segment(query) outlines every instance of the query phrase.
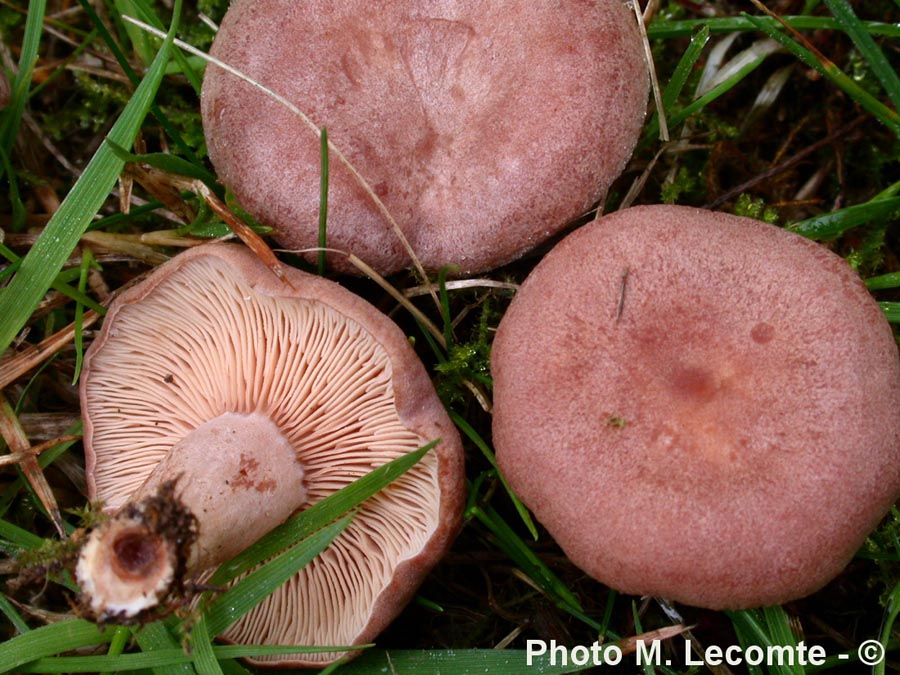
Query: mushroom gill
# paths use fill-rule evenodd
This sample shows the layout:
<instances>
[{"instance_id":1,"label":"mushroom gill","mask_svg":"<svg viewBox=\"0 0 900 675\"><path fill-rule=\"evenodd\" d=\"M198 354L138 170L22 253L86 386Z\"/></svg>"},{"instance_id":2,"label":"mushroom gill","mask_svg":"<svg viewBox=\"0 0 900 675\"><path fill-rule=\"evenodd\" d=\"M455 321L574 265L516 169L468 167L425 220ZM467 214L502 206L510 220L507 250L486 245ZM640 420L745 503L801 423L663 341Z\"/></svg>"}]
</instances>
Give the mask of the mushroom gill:
<instances>
[{"instance_id":1,"label":"mushroom gill","mask_svg":"<svg viewBox=\"0 0 900 675\"><path fill-rule=\"evenodd\" d=\"M458 527L462 483L459 439L404 335L378 310L332 283L291 269L287 277L293 289L280 283L249 251L229 245L202 246L176 258L117 300L87 357L82 387L90 494L114 511L179 476L179 492L195 496L185 500L199 521L199 542L188 571L197 575L243 549L296 510L309 506L382 465L441 437L443 441L411 470L364 504L346 531L320 557L226 632L223 638L236 642L347 645L371 639L397 612L447 545ZM288 658L293 665L325 664L337 658L337 653ZM211 540L223 542L218 555Z\"/></svg>"}]
</instances>

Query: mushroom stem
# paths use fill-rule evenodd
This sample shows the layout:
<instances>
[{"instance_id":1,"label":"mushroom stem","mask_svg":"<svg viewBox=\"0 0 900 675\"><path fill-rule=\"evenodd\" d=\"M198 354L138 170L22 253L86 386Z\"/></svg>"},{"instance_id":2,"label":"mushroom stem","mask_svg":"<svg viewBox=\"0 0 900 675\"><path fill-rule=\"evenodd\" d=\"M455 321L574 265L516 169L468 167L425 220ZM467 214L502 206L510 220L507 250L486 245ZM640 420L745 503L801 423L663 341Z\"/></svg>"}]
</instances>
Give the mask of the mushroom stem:
<instances>
[{"instance_id":1,"label":"mushroom stem","mask_svg":"<svg viewBox=\"0 0 900 675\"><path fill-rule=\"evenodd\" d=\"M155 468L133 499L139 500L157 491L159 486L171 480L178 480L180 501L197 516L199 524L198 540L188 563L189 570L206 569L231 558L288 518L305 501L304 472L294 449L268 415L258 412L249 414L226 413L200 426L182 439Z\"/></svg>"},{"instance_id":2,"label":"mushroom stem","mask_svg":"<svg viewBox=\"0 0 900 675\"><path fill-rule=\"evenodd\" d=\"M156 604L165 596L180 564L187 574L204 571L229 559L288 518L305 499L304 472L292 447L269 417L259 412L247 414L226 413L207 422L182 438L156 467L128 504L111 521L91 534L80 556L77 573L87 604L98 616L127 618ZM146 504L177 480L177 506L197 520L198 530L194 546L176 556L177 542L187 534L170 528L149 526L141 515Z\"/></svg>"},{"instance_id":3,"label":"mushroom stem","mask_svg":"<svg viewBox=\"0 0 900 675\"><path fill-rule=\"evenodd\" d=\"M172 498L173 484L163 487L158 494L138 504L129 505L91 533L82 549L76 569L84 604L101 622L109 620L127 621L156 606L169 594L171 589L179 586L183 575L185 552L195 540L195 519ZM181 533L174 538L166 535L173 532Z\"/></svg>"}]
</instances>

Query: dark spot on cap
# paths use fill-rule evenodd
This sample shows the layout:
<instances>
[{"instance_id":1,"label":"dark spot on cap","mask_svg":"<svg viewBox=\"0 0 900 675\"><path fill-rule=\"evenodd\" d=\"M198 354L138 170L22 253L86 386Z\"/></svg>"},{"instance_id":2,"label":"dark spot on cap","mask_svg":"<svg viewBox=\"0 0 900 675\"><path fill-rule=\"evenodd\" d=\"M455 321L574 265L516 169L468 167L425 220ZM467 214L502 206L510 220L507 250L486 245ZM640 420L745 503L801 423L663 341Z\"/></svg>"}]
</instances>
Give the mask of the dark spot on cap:
<instances>
[{"instance_id":1,"label":"dark spot on cap","mask_svg":"<svg viewBox=\"0 0 900 675\"><path fill-rule=\"evenodd\" d=\"M676 370L671 380L673 387L686 398L691 398L701 402L711 400L717 388L715 380L711 373L705 369L697 367L685 367Z\"/></svg>"},{"instance_id":2,"label":"dark spot on cap","mask_svg":"<svg viewBox=\"0 0 900 675\"><path fill-rule=\"evenodd\" d=\"M751 331L750 335L753 340L758 343L763 344L770 342L774 338L775 330L771 324L764 322L760 322L755 325Z\"/></svg>"}]
</instances>

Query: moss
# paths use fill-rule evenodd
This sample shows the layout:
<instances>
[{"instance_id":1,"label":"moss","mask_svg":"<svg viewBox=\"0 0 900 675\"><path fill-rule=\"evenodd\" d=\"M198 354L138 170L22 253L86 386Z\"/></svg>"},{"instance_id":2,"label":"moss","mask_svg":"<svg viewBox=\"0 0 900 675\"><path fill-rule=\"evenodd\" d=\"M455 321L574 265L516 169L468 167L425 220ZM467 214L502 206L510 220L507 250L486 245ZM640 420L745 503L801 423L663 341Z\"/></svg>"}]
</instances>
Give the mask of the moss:
<instances>
[{"instance_id":1,"label":"moss","mask_svg":"<svg viewBox=\"0 0 900 675\"><path fill-rule=\"evenodd\" d=\"M848 262L862 277L870 276L881 267L884 260L884 255L886 227L883 223L871 227L861 233L862 235L855 243L854 249L846 257Z\"/></svg>"},{"instance_id":2,"label":"moss","mask_svg":"<svg viewBox=\"0 0 900 675\"><path fill-rule=\"evenodd\" d=\"M224 15L231 1L232 0L198 0L197 5L198 11L210 17L214 22L219 23Z\"/></svg>"},{"instance_id":3,"label":"moss","mask_svg":"<svg viewBox=\"0 0 900 675\"><path fill-rule=\"evenodd\" d=\"M178 131L183 141L201 158L207 156L207 151L200 113L195 103L189 105L180 93L177 93L164 105L162 109L167 118Z\"/></svg>"},{"instance_id":4,"label":"moss","mask_svg":"<svg viewBox=\"0 0 900 675\"><path fill-rule=\"evenodd\" d=\"M72 90L67 105L60 106L51 113L44 114L41 118L41 128L57 141L69 138L76 132L96 133L108 126L111 119L115 119L123 107L128 103L130 96L129 89L111 81L97 79L92 75L82 72L75 72Z\"/></svg>"},{"instance_id":5,"label":"moss","mask_svg":"<svg viewBox=\"0 0 900 675\"><path fill-rule=\"evenodd\" d=\"M0 7L0 33L7 44L10 43L10 38L15 31L21 28L25 21L25 15L6 6Z\"/></svg>"},{"instance_id":6,"label":"moss","mask_svg":"<svg viewBox=\"0 0 900 675\"><path fill-rule=\"evenodd\" d=\"M445 404L462 403L470 394L463 381L467 379L490 387L490 345L491 325L495 325L498 318L496 310L490 301L482 303L477 323L472 329L472 335L469 340L451 345L448 349L446 360L434 366L437 374L435 385L438 393Z\"/></svg>"},{"instance_id":7,"label":"moss","mask_svg":"<svg viewBox=\"0 0 900 675\"><path fill-rule=\"evenodd\" d=\"M774 208L766 206L764 200L760 198L754 198L748 194L742 193L738 198L733 210L734 215L758 219L772 224L776 224L778 220L778 213Z\"/></svg>"},{"instance_id":8,"label":"moss","mask_svg":"<svg viewBox=\"0 0 900 675\"><path fill-rule=\"evenodd\" d=\"M217 25L221 22L231 0L199 0L196 5L196 13L192 13L190 21L183 21L180 37L194 46L202 50L207 51L213 40L215 33L212 28L196 17L196 14L203 14L210 19Z\"/></svg>"},{"instance_id":9,"label":"moss","mask_svg":"<svg viewBox=\"0 0 900 675\"><path fill-rule=\"evenodd\" d=\"M680 167L673 180L664 183L661 190L661 202L668 204L673 204L696 191L700 185L700 176L695 172L685 167Z\"/></svg>"},{"instance_id":10,"label":"moss","mask_svg":"<svg viewBox=\"0 0 900 675\"><path fill-rule=\"evenodd\" d=\"M451 346L448 351L447 360L435 366L438 376L436 382L436 388L441 399L447 404L459 403L468 396L462 380L478 380L482 381L489 376L490 365L489 360L490 348L486 343L476 341Z\"/></svg>"},{"instance_id":11,"label":"moss","mask_svg":"<svg viewBox=\"0 0 900 675\"><path fill-rule=\"evenodd\" d=\"M93 527L107 519L98 505L94 504L69 511L76 516L81 526L71 536L63 540L52 538L43 539L36 547L20 551L14 556L16 575L7 581L8 588L13 591L23 587L31 587L45 583L49 579L59 579L63 572L72 568L84 540L83 536L86 528Z\"/></svg>"},{"instance_id":12,"label":"moss","mask_svg":"<svg viewBox=\"0 0 900 675\"><path fill-rule=\"evenodd\" d=\"M876 560L879 571L874 580L883 590L886 595L900 582L900 529L900 509L895 506L882 522L879 528L868 537L862 549L862 556Z\"/></svg>"},{"instance_id":13,"label":"moss","mask_svg":"<svg viewBox=\"0 0 900 675\"><path fill-rule=\"evenodd\" d=\"M628 425L628 420L620 415L614 414L609 414L606 421L608 426L615 429L621 429Z\"/></svg>"}]
</instances>

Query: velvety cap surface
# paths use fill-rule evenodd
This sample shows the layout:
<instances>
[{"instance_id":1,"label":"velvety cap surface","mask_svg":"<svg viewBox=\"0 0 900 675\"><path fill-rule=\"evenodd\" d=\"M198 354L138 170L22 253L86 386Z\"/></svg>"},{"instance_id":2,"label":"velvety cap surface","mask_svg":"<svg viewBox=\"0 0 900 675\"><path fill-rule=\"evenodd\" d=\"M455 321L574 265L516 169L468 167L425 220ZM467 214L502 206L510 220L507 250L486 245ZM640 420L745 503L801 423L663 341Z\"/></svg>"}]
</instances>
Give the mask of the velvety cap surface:
<instances>
[{"instance_id":1,"label":"velvety cap surface","mask_svg":"<svg viewBox=\"0 0 900 675\"><path fill-rule=\"evenodd\" d=\"M292 102L327 133L384 203L425 265L433 269L452 262L464 272L483 271L513 260L589 209L622 171L634 147L647 105L648 77L635 17L619 0L573 0L566 2L493 0L366 2L359 0L235 0L223 20L211 53ZM209 153L219 175L252 214L277 230L276 239L287 248L317 247L320 188L320 142L315 133L289 110L233 75L211 65L206 70L201 104ZM383 274L409 266L409 257L386 220L346 168L332 156L329 201L328 245L357 255Z\"/></svg>"},{"instance_id":2,"label":"velvety cap surface","mask_svg":"<svg viewBox=\"0 0 900 675\"><path fill-rule=\"evenodd\" d=\"M369 641L395 616L449 545L459 526L463 495L462 450L458 436L404 334L380 311L332 282L287 268L285 285L246 248L228 245L205 245L177 256L116 300L88 354L81 382L90 495L116 509L130 498L177 443L214 425L207 435L234 433L229 426L264 416L271 430L272 444L291 448L303 469L303 486L287 513L311 505L381 465L439 438L443 441L403 477L365 503L347 530L318 558L225 633L226 639L242 643L343 645ZM267 491L277 477L253 482L254 456L240 457L244 468L230 486ZM335 654L282 657L281 662L327 663ZM242 521L216 524L239 539L255 514ZM216 515L198 514L201 531Z\"/></svg>"},{"instance_id":3,"label":"velvety cap surface","mask_svg":"<svg viewBox=\"0 0 900 675\"><path fill-rule=\"evenodd\" d=\"M657 206L626 209L567 236L535 269L516 296L497 333L492 360L495 389L494 441L500 466L513 487L576 564L606 584L627 593L653 595L709 608L740 608L781 603L818 590L844 567L900 493L900 371L896 341L881 311L847 263L823 247L784 230L753 220L682 207Z\"/></svg>"}]
</instances>

